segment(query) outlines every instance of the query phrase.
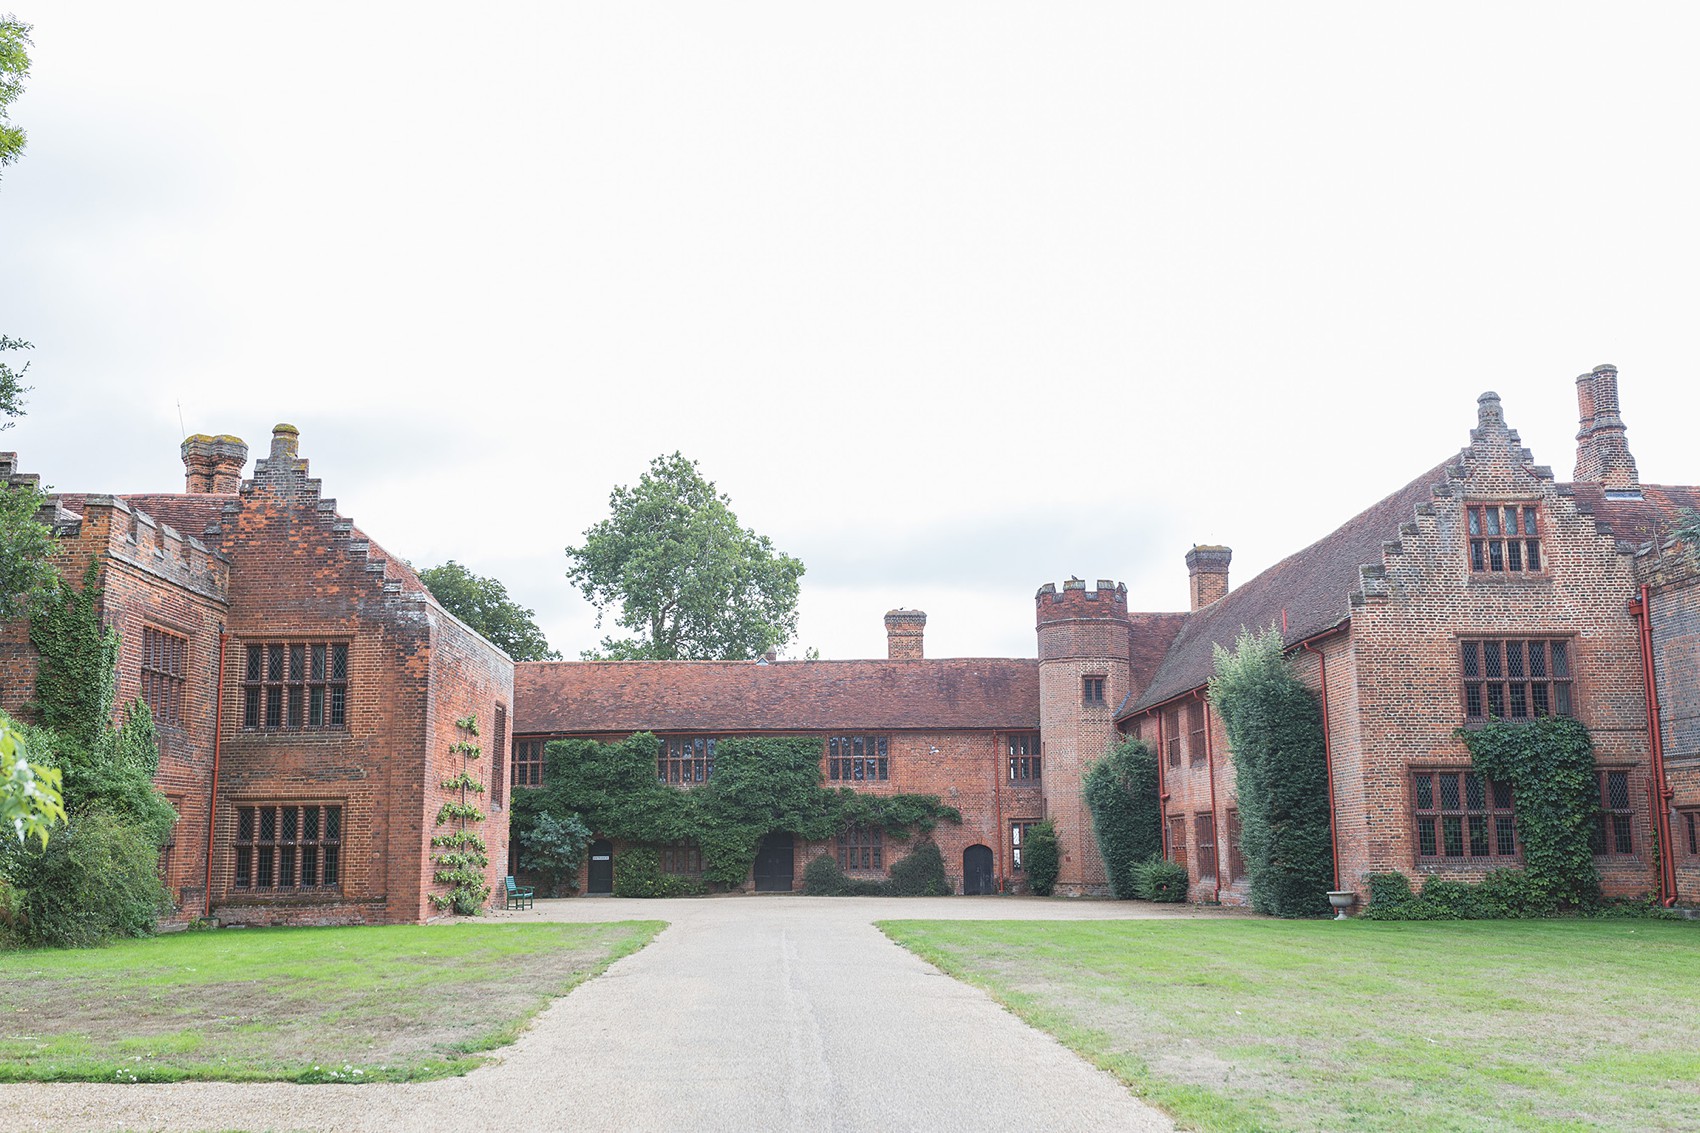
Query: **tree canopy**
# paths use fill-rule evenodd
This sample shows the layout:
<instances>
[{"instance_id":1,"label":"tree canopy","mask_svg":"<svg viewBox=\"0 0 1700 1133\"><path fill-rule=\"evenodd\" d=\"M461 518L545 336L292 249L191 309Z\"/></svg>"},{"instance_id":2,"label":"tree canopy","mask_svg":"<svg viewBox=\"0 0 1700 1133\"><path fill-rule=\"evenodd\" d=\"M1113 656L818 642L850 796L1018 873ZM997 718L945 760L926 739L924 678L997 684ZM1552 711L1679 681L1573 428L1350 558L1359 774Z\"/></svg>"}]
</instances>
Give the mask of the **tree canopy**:
<instances>
[{"instance_id":1,"label":"tree canopy","mask_svg":"<svg viewBox=\"0 0 1700 1133\"><path fill-rule=\"evenodd\" d=\"M442 606L504 651L515 661L560 660L560 653L551 649L543 632L535 623L533 610L521 606L510 598L504 585L495 579L477 575L452 559L445 564L420 571L419 577Z\"/></svg>"},{"instance_id":2,"label":"tree canopy","mask_svg":"<svg viewBox=\"0 0 1700 1133\"><path fill-rule=\"evenodd\" d=\"M565 549L571 565L566 575L598 609L597 626L611 610L617 625L633 633L623 638L605 637L599 649L584 652L584 659L749 660L787 644L795 637L801 561L776 550L769 539L739 525L728 498L703 477L696 463L677 453L655 458L635 486L616 486L610 495L610 516L585 530L583 545Z\"/></svg>"},{"instance_id":3,"label":"tree canopy","mask_svg":"<svg viewBox=\"0 0 1700 1133\"><path fill-rule=\"evenodd\" d=\"M24 81L29 76L30 60L27 49L33 44L29 34L33 27L8 13L0 15L0 167L11 164L24 149L27 134L9 120L8 105L22 93Z\"/></svg>"}]
</instances>

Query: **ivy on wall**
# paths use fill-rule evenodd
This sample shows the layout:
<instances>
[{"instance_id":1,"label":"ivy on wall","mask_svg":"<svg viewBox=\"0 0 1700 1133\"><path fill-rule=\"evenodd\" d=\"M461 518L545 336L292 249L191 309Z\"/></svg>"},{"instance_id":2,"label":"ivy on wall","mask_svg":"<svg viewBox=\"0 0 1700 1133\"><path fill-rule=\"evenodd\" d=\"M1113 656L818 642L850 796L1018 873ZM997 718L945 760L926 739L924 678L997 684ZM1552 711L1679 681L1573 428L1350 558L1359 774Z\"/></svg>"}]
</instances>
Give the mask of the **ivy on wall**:
<instances>
[{"instance_id":1,"label":"ivy on wall","mask_svg":"<svg viewBox=\"0 0 1700 1133\"><path fill-rule=\"evenodd\" d=\"M1288 917L1319 915L1330 910L1326 894L1332 883L1332 846L1320 706L1314 693L1300 681L1284 651L1280 632L1273 627L1260 634L1242 632L1233 651L1215 646L1216 674L1210 682L1210 700L1224 722L1235 770L1243 857L1248 875L1251 906L1259 912Z\"/></svg>"},{"instance_id":2,"label":"ivy on wall","mask_svg":"<svg viewBox=\"0 0 1700 1133\"><path fill-rule=\"evenodd\" d=\"M826 840L850 826L878 827L896 839L932 830L939 820L960 822L960 813L929 794L874 795L822 787L820 739L808 737L725 738L717 742L714 775L702 785L685 790L659 781L656 775L657 738L646 731L612 744L588 740L555 741L547 745L545 787L514 791L512 822L521 837L541 814L578 815L595 832L609 838L650 845L693 841L701 850L704 880L728 887L747 881L763 836L773 832L788 832L808 841Z\"/></svg>"},{"instance_id":3,"label":"ivy on wall","mask_svg":"<svg viewBox=\"0 0 1700 1133\"><path fill-rule=\"evenodd\" d=\"M80 590L56 581L42 590L30 613L29 638L39 657L33 710L39 723L86 747L94 747L112 717L119 634L103 624L98 612L104 595L97 561L90 561Z\"/></svg>"},{"instance_id":4,"label":"ivy on wall","mask_svg":"<svg viewBox=\"0 0 1700 1133\"><path fill-rule=\"evenodd\" d=\"M1487 778L1511 784L1531 901L1543 909L1597 904L1601 888L1591 846L1599 805L1593 743L1585 726L1571 717L1549 716L1526 722L1493 721L1477 730L1459 730L1458 735L1470 751L1473 765Z\"/></svg>"},{"instance_id":5,"label":"ivy on wall","mask_svg":"<svg viewBox=\"0 0 1700 1133\"><path fill-rule=\"evenodd\" d=\"M1083 794L1092 814L1094 830L1113 896L1124 899L1140 896L1135 880L1135 869L1150 858L1162 855L1161 817L1156 753L1141 740L1126 740L1089 767L1083 780Z\"/></svg>"}]
</instances>

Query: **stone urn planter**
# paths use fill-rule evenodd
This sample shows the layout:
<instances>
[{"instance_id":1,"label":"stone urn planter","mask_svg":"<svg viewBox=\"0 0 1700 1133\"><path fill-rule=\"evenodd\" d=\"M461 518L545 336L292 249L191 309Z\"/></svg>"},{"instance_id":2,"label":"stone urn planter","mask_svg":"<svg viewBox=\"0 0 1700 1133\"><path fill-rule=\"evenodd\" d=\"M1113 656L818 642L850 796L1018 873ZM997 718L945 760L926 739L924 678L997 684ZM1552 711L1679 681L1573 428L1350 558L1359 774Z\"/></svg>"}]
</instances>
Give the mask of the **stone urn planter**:
<instances>
[{"instance_id":1,"label":"stone urn planter","mask_svg":"<svg viewBox=\"0 0 1700 1133\"><path fill-rule=\"evenodd\" d=\"M1348 910L1354 906L1357 900L1357 894L1352 891L1328 891L1327 895L1331 906L1336 910L1335 920L1348 920Z\"/></svg>"}]
</instances>

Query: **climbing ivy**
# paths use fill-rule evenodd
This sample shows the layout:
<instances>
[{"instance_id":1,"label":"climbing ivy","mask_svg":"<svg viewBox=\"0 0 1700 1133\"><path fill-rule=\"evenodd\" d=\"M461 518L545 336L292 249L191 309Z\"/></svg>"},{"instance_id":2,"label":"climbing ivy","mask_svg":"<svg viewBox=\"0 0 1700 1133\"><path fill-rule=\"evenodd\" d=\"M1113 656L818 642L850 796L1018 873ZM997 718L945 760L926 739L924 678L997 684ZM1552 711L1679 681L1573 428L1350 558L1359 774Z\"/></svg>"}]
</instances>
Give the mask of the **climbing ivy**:
<instances>
[{"instance_id":1,"label":"climbing ivy","mask_svg":"<svg viewBox=\"0 0 1700 1133\"><path fill-rule=\"evenodd\" d=\"M455 830L432 837L435 882L449 885L447 892L432 894L429 898L436 907L462 915L478 915L491 891L484 872L489 863L486 841L469 825L483 822L486 816L476 805L467 801L469 795L483 794L485 786L470 775L471 762L481 756L481 748L466 737L478 736L478 723L475 713L456 720L456 729L464 735L449 745L450 754L461 756L463 764L458 773L440 782L443 790L458 793L458 800L447 801L440 806L436 819L437 826L455 824Z\"/></svg>"},{"instance_id":2,"label":"climbing ivy","mask_svg":"<svg viewBox=\"0 0 1700 1133\"><path fill-rule=\"evenodd\" d=\"M110 723L114 698L114 676L119 650L119 634L102 623L99 612L104 592L100 582L98 561L90 561L80 590L56 580L41 591L30 613L29 639L39 656L34 702L30 706L40 723L84 747L92 748Z\"/></svg>"},{"instance_id":3,"label":"climbing ivy","mask_svg":"<svg viewBox=\"0 0 1700 1133\"><path fill-rule=\"evenodd\" d=\"M1094 830L1113 895L1124 900L1138 895L1133 870L1147 859L1161 855L1162 843L1157 756L1143 741L1128 739L1089 767L1083 780L1083 794L1092 814Z\"/></svg>"},{"instance_id":4,"label":"climbing ivy","mask_svg":"<svg viewBox=\"0 0 1700 1133\"><path fill-rule=\"evenodd\" d=\"M1216 674L1210 682L1210 699L1224 723L1235 771L1243 857L1249 878L1251 905L1259 912L1288 917L1324 914L1330 909L1326 895L1332 883L1332 848L1321 716L1316 696L1299 680L1285 654L1280 632L1273 627L1260 634L1242 632L1233 651L1215 646Z\"/></svg>"},{"instance_id":5,"label":"climbing ivy","mask_svg":"<svg viewBox=\"0 0 1700 1133\"><path fill-rule=\"evenodd\" d=\"M1539 906L1549 910L1564 906L1585 906L1597 903L1600 889L1590 841L1598 813L1598 791L1592 740L1585 726L1571 717L1549 716L1526 722L1495 720L1476 730L1460 729L1457 734L1471 753L1473 766L1489 779L1511 784L1531 899Z\"/></svg>"},{"instance_id":6,"label":"climbing ivy","mask_svg":"<svg viewBox=\"0 0 1700 1133\"><path fill-rule=\"evenodd\" d=\"M638 733L615 744L576 739L549 743L544 788L515 791L513 822L520 838L540 814L577 815L600 836L648 845L682 841L696 842L702 854L704 881L734 887L747 880L763 836L786 831L811 842L831 838L850 826L879 827L894 839L932 830L938 821L960 821L960 813L931 795L869 795L847 788L832 790L822 786L820 739L807 737L726 738L717 742L714 775L702 785L687 790L660 782L656 775L657 738L651 733Z\"/></svg>"}]
</instances>

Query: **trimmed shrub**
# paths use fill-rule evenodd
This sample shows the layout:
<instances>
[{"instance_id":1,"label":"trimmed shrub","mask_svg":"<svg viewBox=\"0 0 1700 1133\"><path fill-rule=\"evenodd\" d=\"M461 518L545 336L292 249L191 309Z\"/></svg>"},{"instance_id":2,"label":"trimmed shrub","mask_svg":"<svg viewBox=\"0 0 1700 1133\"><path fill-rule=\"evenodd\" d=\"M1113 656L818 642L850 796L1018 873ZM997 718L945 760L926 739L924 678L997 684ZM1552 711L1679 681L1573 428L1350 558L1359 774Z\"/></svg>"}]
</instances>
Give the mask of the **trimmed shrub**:
<instances>
[{"instance_id":1,"label":"trimmed shrub","mask_svg":"<svg viewBox=\"0 0 1700 1133\"><path fill-rule=\"evenodd\" d=\"M639 845L628 847L621 853L615 873L614 895L619 897L642 898L696 896L705 895L708 891L705 883L699 879L664 873L660 870L658 851L653 847Z\"/></svg>"},{"instance_id":2,"label":"trimmed shrub","mask_svg":"<svg viewBox=\"0 0 1700 1133\"><path fill-rule=\"evenodd\" d=\"M1029 886L1033 893L1040 896L1051 896L1060 870L1060 849L1053 824L1049 819L1028 827L1023 850L1024 865Z\"/></svg>"},{"instance_id":3,"label":"trimmed shrub","mask_svg":"<svg viewBox=\"0 0 1700 1133\"><path fill-rule=\"evenodd\" d=\"M1083 795L1092 813L1094 831L1114 897L1124 899L1137 896L1133 884L1134 870L1151 857L1162 855L1162 834L1156 753L1141 741L1128 739L1089 767L1083 781Z\"/></svg>"},{"instance_id":4,"label":"trimmed shrub","mask_svg":"<svg viewBox=\"0 0 1700 1133\"><path fill-rule=\"evenodd\" d=\"M886 891L892 896L940 896L951 895L953 891L946 877L942 855L937 845L929 839L918 844L910 854L892 865Z\"/></svg>"},{"instance_id":5,"label":"trimmed shrub","mask_svg":"<svg viewBox=\"0 0 1700 1133\"><path fill-rule=\"evenodd\" d=\"M1479 884L1430 876L1419 893L1413 893L1408 879L1401 873L1379 873L1367 875L1372 900L1359 916L1373 920L1507 919L1546 916L1556 912L1540 888L1523 869L1499 869L1488 872Z\"/></svg>"},{"instance_id":6,"label":"trimmed shrub","mask_svg":"<svg viewBox=\"0 0 1700 1133\"><path fill-rule=\"evenodd\" d=\"M803 875L803 891L806 895L825 896L841 896L849 893L849 879L840 867L832 854L823 852L806 864Z\"/></svg>"},{"instance_id":7,"label":"trimmed shrub","mask_svg":"<svg viewBox=\"0 0 1700 1133\"><path fill-rule=\"evenodd\" d=\"M1241 846L1249 880L1251 905L1259 912L1285 917L1324 915L1331 910L1325 893L1332 887L1332 849L1321 717L1317 698L1298 678L1284 652L1280 631L1273 627L1261 634L1241 633L1233 652L1215 646L1216 675L1210 681L1210 696L1227 730L1235 774L1241 824Z\"/></svg>"},{"instance_id":8,"label":"trimmed shrub","mask_svg":"<svg viewBox=\"0 0 1700 1133\"><path fill-rule=\"evenodd\" d=\"M1189 884L1189 876L1186 867L1155 855L1136 863L1129 869L1129 883L1134 895L1142 899L1161 902L1181 902L1185 900Z\"/></svg>"}]
</instances>

